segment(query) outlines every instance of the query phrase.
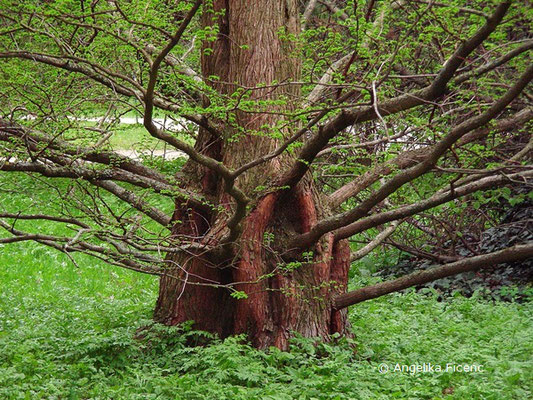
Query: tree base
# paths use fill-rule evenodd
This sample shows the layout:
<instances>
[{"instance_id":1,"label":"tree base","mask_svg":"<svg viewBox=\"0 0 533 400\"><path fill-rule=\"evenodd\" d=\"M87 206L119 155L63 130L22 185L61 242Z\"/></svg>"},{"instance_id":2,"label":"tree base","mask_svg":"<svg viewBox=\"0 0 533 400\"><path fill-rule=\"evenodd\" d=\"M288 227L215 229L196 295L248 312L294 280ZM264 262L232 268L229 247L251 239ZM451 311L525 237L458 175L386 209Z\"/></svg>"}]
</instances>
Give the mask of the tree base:
<instances>
[{"instance_id":1,"label":"tree base","mask_svg":"<svg viewBox=\"0 0 533 400\"><path fill-rule=\"evenodd\" d=\"M246 334L254 347L263 349L273 346L283 349L288 348L290 338L296 334L306 337L328 340L331 334L338 333L342 335L349 333L346 310L337 311L332 308L332 299L347 289L350 250L347 241L340 241L334 244L332 234L327 235L303 255L293 260L283 260L278 253L271 249L277 245L269 242L268 237L282 241L288 231L304 231L316 221L315 203L310 193L301 193L292 200L301 215L290 215L294 207L288 206L278 209L277 195L271 194L264 197L245 220L235 263L217 262L198 256L179 255L174 260L176 267L161 278L159 296L154 315L156 321L172 326L193 319L195 329L204 330L218 335L223 338L233 334ZM233 297L225 285L233 283L229 286L237 296Z\"/></svg>"}]
</instances>

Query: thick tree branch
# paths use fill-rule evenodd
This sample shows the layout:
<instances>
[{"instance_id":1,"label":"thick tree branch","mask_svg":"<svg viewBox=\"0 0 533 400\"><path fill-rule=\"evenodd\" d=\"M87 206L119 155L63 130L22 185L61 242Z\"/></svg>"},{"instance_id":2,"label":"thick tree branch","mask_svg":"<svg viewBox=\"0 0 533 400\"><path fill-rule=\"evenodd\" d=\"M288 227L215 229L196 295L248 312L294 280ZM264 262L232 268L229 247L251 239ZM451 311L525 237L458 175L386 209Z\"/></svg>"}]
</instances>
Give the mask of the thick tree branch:
<instances>
[{"instance_id":1,"label":"thick tree branch","mask_svg":"<svg viewBox=\"0 0 533 400\"><path fill-rule=\"evenodd\" d=\"M323 97L324 93L328 87L328 85L333 78L334 74L343 69L348 63L352 57L352 54L347 54L330 65L326 71L319 80L316 85L307 97L304 107L309 107L316 103Z\"/></svg>"},{"instance_id":2,"label":"thick tree branch","mask_svg":"<svg viewBox=\"0 0 533 400\"><path fill-rule=\"evenodd\" d=\"M123 188L119 185L109 180L98 180L90 182L93 184L100 187L101 187L132 206L139 211L145 214L163 226L168 228L172 220L170 217L160 210L148 204L148 203L132 192Z\"/></svg>"},{"instance_id":3,"label":"thick tree branch","mask_svg":"<svg viewBox=\"0 0 533 400\"><path fill-rule=\"evenodd\" d=\"M468 72L466 72L460 75L455 79L454 78L454 83L459 84L464 82L469 79L473 77L478 77L506 63L515 57L533 48L533 40L529 40L524 44L509 52L505 54L493 61L487 64Z\"/></svg>"},{"instance_id":4,"label":"thick tree branch","mask_svg":"<svg viewBox=\"0 0 533 400\"><path fill-rule=\"evenodd\" d=\"M401 219L435 207L453 200L481 190L485 190L491 188L501 186L517 180L526 181L533 178L533 170L520 172L511 174L504 174L486 177L462 186L449 188L444 192L439 192L428 198L419 202L400 207L396 209L370 216L338 229L335 232L335 240L346 238L374 227L379 226L385 223Z\"/></svg>"},{"instance_id":5,"label":"thick tree branch","mask_svg":"<svg viewBox=\"0 0 533 400\"><path fill-rule=\"evenodd\" d=\"M157 81L158 71L161 63L169 53L177 44L202 2L201 0L197 0L168 44L155 59L152 65L150 73L150 78L144 98L145 106L144 125L150 134L159 139L163 140L189 155L191 159L211 169L224 179L225 183L224 187L226 192L236 200L237 204L235 213L229 220L227 225L230 230L229 234L221 241L225 244L231 242L237 237L239 224L245 214L246 206L249 201L248 197L239 189L235 185L235 179L237 175L231 171L221 162L197 152L192 146L178 140L172 136L165 133L154 125L152 118L154 105L153 100L155 86Z\"/></svg>"},{"instance_id":6,"label":"thick tree branch","mask_svg":"<svg viewBox=\"0 0 533 400\"><path fill-rule=\"evenodd\" d=\"M155 59L151 67L150 78L144 98L145 106L144 125L151 135L170 144L189 155L191 159L211 169L221 176L226 182L225 189L237 202L237 213L232 219L231 229L235 228L242 217L242 212L249 200L243 192L234 186L236 176L222 163L210 157L204 155L195 150L194 147L187 144L164 132L155 126L152 119L154 106L154 91L157 80L159 68L162 62L172 49L176 46L190 22L202 3L202 0L197 0L181 24L176 33L172 38L167 45Z\"/></svg>"},{"instance_id":7,"label":"thick tree branch","mask_svg":"<svg viewBox=\"0 0 533 400\"><path fill-rule=\"evenodd\" d=\"M370 242L366 245L360 249L350 254L350 261L353 262L360 259L364 257L372 251L378 246L382 243L396 230L400 223L399 221L393 221L390 225L381 232Z\"/></svg>"},{"instance_id":8,"label":"thick tree branch","mask_svg":"<svg viewBox=\"0 0 533 400\"><path fill-rule=\"evenodd\" d=\"M381 103L377 108L382 117L410 109L440 97L445 91L447 84L468 55L478 47L496 28L500 23L510 5L510 1L499 5L492 16L488 19L486 24L481 28L468 40L461 44L439 72L431 85L423 89L397 97ZM318 131L303 147L295 164L279 179L279 186L288 186L292 187L297 184L307 171L318 153L326 146L330 139L349 126L378 118L375 107L372 106L352 111L343 111L324 125Z\"/></svg>"},{"instance_id":9,"label":"thick tree branch","mask_svg":"<svg viewBox=\"0 0 533 400\"><path fill-rule=\"evenodd\" d=\"M487 110L481 114L465 121L457 126L447 135L429 150L424 160L398 174L386 182L374 193L357 207L347 212L330 217L318 222L309 232L298 236L290 242L296 247L304 248L317 241L323 234L347 225L363 217L377 204L385 199L405 184L419 177L430 170L437 163L438 159L462 137L468 133L486 124L500 113L517 97L533 78L533 66L530 66L515 84L496 102Z\"/></svg>"},{"instance_id":10,"label":"thick tree branch","mask_svg":"<svg viewBox=\"0 0 533 400\"><path fill-rule=\"evenodd\" d=\"M307 22L312 14L317 4L317 0L309 0L309 1L305 9L301 19L301 30L305 32Z\"/></svg>"},{"instance_id":11,"label":"thick tree branch","mask_svg":"<svg viewBox=\"0 0 533 400\"><path fill-rule=\"evenodd\" d=\"M349 17L345 12L335 5L333 1L329 0L319 0L330 12L335 14L343 21L347 20Z\"/></svg>"},{"instance_id":12,"label":"thick tree branch","mask_svg":"<svg viewBox=\"0 0 533 400\"><path fill-rule=\"evenodd\" d=\"M77 158L106 165L108 165L128 171L134 174L157 180L163 183L168 183L170 179L158 171L148 167L137 161L114 152L72 145L56 137L53 137L42 132L33 132L27 127L13 124L0 118L0 140L9 142L16 138L24 140L34 144L37 154L46 154L46 149L56 150L62 155L68 155Z\"/></svg>"},{"instance_id":13,"label":"thick tree branch","mask_svg":"<svg viewBox=\"0 0 533 400\"><path fill-rule=\"evenodd\" d=\"M158 181L116 169L91 169L75 163L70 163L64 159L61 166L56 166L49 164L40 162L0 161L0 170L14 172L36 172L44 176L57 178L59 177L75 179L82 178L89 181L106 180L112 180L125 182L143 188L152 189L156 192L163 193L166 195L171 196L174 190L173 186L161 183ZM50 157L57 160L60 158Z\"/></svg>"},{"instance_id":14,"label":"thick tree branch","mask_svg":"<svg viewBox=\"0 0 533 400\"><path fill-rule=\"evenodd\" d=\"M37 172L49 177L83 178L89 180L107 179L126 182L142 188L147 188L171 197L179 197L201 209L208 211L207 202L199 196L170 184L169 179L158 171L148 167L139 162L110 151L103 151L71 145L63 141L40 132L31 134L26 127L11 125L0 119L0 141L11 142L15 137L25 141L27 149L34 153L28 155L33 158L41 157L60 164L64 167L53 167L36 161L29 163L17 161L0 165L0 169L8 171L16 171ZM105 169L96 169L90 168L90 163L83 165L82 160L103 164L110 167Z\"/></svg>"},{"instance_id":15,"label":"thick tree branch","mask_svg":"<svg viewBox=\"0 0 533 400\"><path fill-rule=\"evenodd\" d=\"M494 266L503 263L521 261L533 257L533 242L527 242L526 244L516 245L502 250L487 254L466 258L462 260L427 270L413 273L394 280L381 283L360 289L337 296L333 301L332 308L335 310L339 310L355 304L414 286L421 285L432 281L461 273Z\"/></svg>"},{"instance_id":16,"label":"thick tree branch","mask_svg":"<svg viewBox=\"0 0 533 400\"><path fill-rule=\"evenodd\" d=\"M403 152L394 158L384 163L375 166L356 179L339 188L328 197L330 208L335 209L348 199L358 194L383 177L389 175L395 171L405 169L414 165L423 160L426 156L428 152L428 148L420 148ZM513 129L522 126L533 118L533 108L529 107L520 111L510 118L498 121L493 129L487 127L470 133L462 137L456 146L462 146L486 136L492 131L501 132Z\"/></svg>"}]
</instances>

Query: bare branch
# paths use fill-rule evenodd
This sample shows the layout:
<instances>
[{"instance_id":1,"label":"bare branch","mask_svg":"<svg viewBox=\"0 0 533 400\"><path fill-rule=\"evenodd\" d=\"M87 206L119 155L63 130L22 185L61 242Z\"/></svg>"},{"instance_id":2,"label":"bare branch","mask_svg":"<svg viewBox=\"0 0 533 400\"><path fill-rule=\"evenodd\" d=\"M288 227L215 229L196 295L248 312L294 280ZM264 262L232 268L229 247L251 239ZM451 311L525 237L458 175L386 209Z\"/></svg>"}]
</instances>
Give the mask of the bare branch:
<instances>
[{"instance_id":1,"label":"bare branch","mask_svg":"<svg viewBox=\"0 0 533 400\"><path fill-rule=\"evenodd\" d=\"M353 262L360 259L364 257L385 241L396 229L400 223L399 221L393 221L388 227L381 232L370 242L366 245L360 249L350 254L350 261Z\"/></svg>"},{"instance_id":2,"label":"bare branch","mask_svg":"<svg viewBox=\"0 0 533 400\"><path fill-rule=\"evenodd\" d=\"M521 261L533 257L533 242L528 242L525 244L517 245L498 251L473 257L466 258L462 260L427 270L413 273L394 280L381 283L363 288L337 296L334 300L332 306L333 310L339 310L355 304L414 286L421 285L435 280L465 272L491 267L503 263Z\"/></svg>"},{"instance_id":3,"label":"bare branch","mask_svg":"<svg viewBox=\"0 0 533 400\"><path fill-rule=\"evenodd\" d=\"M75 61L70 60L58 55L54 55L25 51L10 51L6 52L0 52L0 59L5 58L18 58L41 63L65 70L82 74L121 95L141 100L145 97L144 91L124 86L104 73L96 71L82 64L83 60L79 59ZM182 112L181 106L161 97L153 95L153 105L161 109L177 113L185 119L207 130L215 136L220 136L220 132L218 128L209 122L207 119L200 115L187 114ZM159 139L165 141L169 144L174 146L177 141L175 138L169 135L161 135Z\"/></svg>"},{"instance_id":4,"label":"bare branch","mask_svg":"<svg viewBox=\"0 0 533 400\"><path fill-rule=\"evenodd\" d=\"M391 245L402 251L410 254L416 257L431 260L438 263L444 263L457 261L461 257L449 256L441 255L436 253L424 251L413 247L398 243L392 240L388 240L387 244Z\"/></svg>"},{"instance_id":5,"label":"bare branch","mask_svg":"<svg viewBox=\"0 0 533 400\"><path fill-rule=\"evenodd\" d=\"M307 107L319 101L323 97L325 92L328 87L329 82L333 79L333 75L337 72L344 69L346 73L358 52L357 49L339 59L329 66L326 71L319 80L317 84L309 94L303 107ZM372 30L382 27L384 20L387 5L383 7L378 18L373 22ZM327 8L336 13L340 11L341 20L346 21L348 17L332 3L328 1L321 1ZM368 48L370 44L370 37L366 36L361 44L361 48ZM395 2L390 6L394 9L398 7L398 3Z\"/></svg>"},{"instance_id":6,"label":"bare branch","mask_svg":"<svg viewBox=\"0 0 533 400\"><path fill-rule=\"evenodd\" d=\"M448 60L431 84L426 88L382 102L379 106L379 111L383 117L410 109L435 99L443 94L447 84L468 55L478 47L496 28L500 23L510 5L510 1L499 5L492 16L488 19L486 24L481 28L468 40L463 43ZM304 175L317 154L326 146L330 139L349 126L354 124L376 119L378 117L373 106L351 111L343 111L324 125L318 131L303 147L295 164L281 177L279 186L288 186L293 187Z\"/></svg>"},{"instance_id":7,"label":"bare branch","mask_svg":"<svg viewBox=\"0 0 533 400\"><path fill-rule=\"evenodd\" d=\"M123 188L119 185L109 180L99 180L97 181L90 181L95 185L103 188L134 207L136 209L147 215L155 221L168 228L172 220L173 219L158 209L150 205L134 193Z\"/></svg>"},{"instance_id":8,"label":"bare branch","mask_svg":"<svg viewBox=\"0 0 533 400\"><path fill-rule=\"evenodd\" d=\"M96 186L102 187L147 215L164 226L168 226L172 219L159 210L149 205L132 192L125 189L107 179L126 180L120 178L121 173L112 170L104 171L94 171L77 166L62 167L36 162L3 162L0 166L0 170L6 171L31 172L36 172L47 177L62 177L76 179L81 177Z\"/></svg>"}]
</instances>

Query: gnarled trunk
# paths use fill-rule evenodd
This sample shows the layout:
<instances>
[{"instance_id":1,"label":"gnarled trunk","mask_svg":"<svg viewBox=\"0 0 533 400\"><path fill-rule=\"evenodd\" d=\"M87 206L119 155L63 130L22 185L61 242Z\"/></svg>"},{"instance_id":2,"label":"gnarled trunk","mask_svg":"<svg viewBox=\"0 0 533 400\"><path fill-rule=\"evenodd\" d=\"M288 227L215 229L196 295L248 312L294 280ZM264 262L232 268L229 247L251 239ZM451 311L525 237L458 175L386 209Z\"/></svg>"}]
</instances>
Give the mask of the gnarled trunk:
<instances>
[{"instance_id":1,"label":"gnarled trunk","mask_svg":"<svg viewBox=\"0 0 533 400\"><path fill-rule=\"evenodd\" d=\"M331 298L345 290L349 264L349 248L345 240L334 244L332 235L327 235L305 254L288 259L283 255L289 253L284 241L290 234L306 232L324 213L319 194L314 190L311 180L307 179L289 193L273 189L250 205L246 216L241 222L241 233L232 246L233 253L207 257L200 252L178 254L169 258L174 264L161 279L159 296L154 319L167 324L175 324L194 319L196 328L216 333L223 337L235 333L246 333L255 346L261 348L272 346L287 348L289 338L295 332L307 337L326 337L335 332L345 333L347 323L345 311L332 311ZM217 17L220 33L216 42L203 44L212 51L203 53L202 66L204 76L218 75L219 81L212 86L223 95L230 94L239 88L251 88L263 84L298 80L300 66L292 45L280 38L278 33L298 34L297 0L271 0L251 3L245 0L215 0L212 10L205 10L202 19L205 25L213 24L215 12L226 11ZM276 148L278 141L263 132L265 126L273 126L283 118L275 113L255 113L236 111L237 126L226 126L225 138L215 138L207 131L200 131L196 148L234 169ZM177 204L173 220L180 221L174 228L175 236L186 235L198 238L198 242L216 243L227 229L226 224L234 209L233 200L224 190L224 182L211 171L190 162L184 168L197 180L185 184L215 198L225 210L214 215L190 208L187 204ZM236 183L246 194L252 194L260 187L267 187L291 157L287 154L248 171L238 178ZM249 96L256 100L288 99L299 94L298 85L287 85L274 88L253 89ZM246 294L246 298L233 298L230 292ZM286 111L291 108L289 103L276 111Z\"/></svg>"},{"instance_id":2,"label":"gnarled trunk","mask_svg":"<svg viewBox=\"0 0 533 400\"><path fill-rule=\"evenodd\" d=\"M210 259L199 254L183 254L173 257L176 267L169 269L169 273L161 278L159 295L155 315L156 320L172 325L191 320L195 321L195 328L216 333L223 337L233 334L246 333L253 344L260 349L275 346L285 349L292 334L298 333L306 337L319 337L327 339L330 334L337 332L344 334L347 328L346 311L333 311L331 301L335 296L345 291L348 277L349 259L349 248L346 241L333 242L333 235L327 235L304 255L293 260L282 259L283 239L289 234L306 232L309 226L314 223L321 210L317 205L317 198L310 189L300 189L280 200L281 195L273 193L262 198L244 220L242 232L235 247L237 251L232 259ZM202 217L191 216L178 225L181 235L186 227L207 225ZM247 298L231 298L229 289L216 286L233 283L232 289L246 293Z\"/></svg>"}]
</instances>

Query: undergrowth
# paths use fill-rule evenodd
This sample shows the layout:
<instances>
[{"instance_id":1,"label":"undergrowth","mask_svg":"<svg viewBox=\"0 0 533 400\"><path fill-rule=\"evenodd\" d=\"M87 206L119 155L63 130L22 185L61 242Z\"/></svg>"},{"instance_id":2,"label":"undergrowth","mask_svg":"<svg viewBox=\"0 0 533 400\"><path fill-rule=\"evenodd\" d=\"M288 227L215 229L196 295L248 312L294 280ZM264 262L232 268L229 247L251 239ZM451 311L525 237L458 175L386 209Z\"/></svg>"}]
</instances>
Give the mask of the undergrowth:
<instances>
[{"instance_id":1,"label":"undergrowth","mask_svg":"<svg viewBox=\"0 0 533 400\"><path fill-rule=\"evenodd\" d=\"M533 377L531 360L532 346L531 304L492 303L476 298L457 297L440 303L435 296L424 296L413 292L388 296L352 307L350 312L354 335L352 339L337 338L333 343L317 343L308 339L294 339L290 353L272 349L264 353L251 348L242 337L233 337L222 341L213 337L207 346L190 347L186 344L196 340L205 342L206 334L183 327L171 328L154 325L149 320L157 291L156 278L113 268L82 257L78 258L79 270L65 257L33 243L0 247L0 399L392 399L531 399ZM380 363L420 364L475 363L484 365L484 373L378 373ZM353 284L358 286L376 278L362 278L355 276Z\"/></svg>"}]
</instances>

